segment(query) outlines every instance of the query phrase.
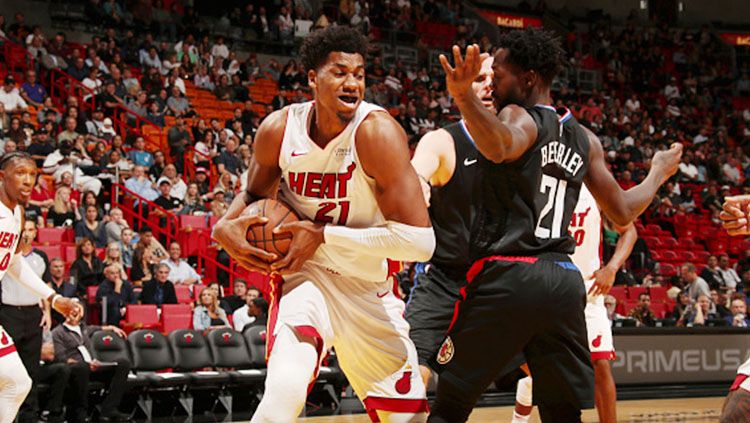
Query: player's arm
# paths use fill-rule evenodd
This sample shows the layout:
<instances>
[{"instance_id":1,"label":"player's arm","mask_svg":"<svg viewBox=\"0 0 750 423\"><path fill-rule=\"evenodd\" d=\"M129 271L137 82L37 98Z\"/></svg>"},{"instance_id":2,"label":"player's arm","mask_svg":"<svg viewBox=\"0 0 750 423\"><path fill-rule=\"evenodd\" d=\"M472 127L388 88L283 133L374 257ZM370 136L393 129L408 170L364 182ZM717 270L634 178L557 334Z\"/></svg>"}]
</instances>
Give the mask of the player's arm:
<instances>
[{"instance_id":1,"label":"player's arm","mask_svg":"<svg viewBox=\"0 0 750 423\"><path fill-rule=\"evenodd\" d=\"M453 46L453 52L455 67L451 67L445 55L440 55L440 61L446 73L446 85L467 124L467 128L479 152L486 158L495 163L500 163L517 159L529 149L536 139L537 135L537 129L536 124L531 117L523 108L516 106L507 106L496 116L486 108L472 88L472 83L480 73L481 63L485 56L480 54L478 45L467 46L466 58L461 58L459 46Z\"/></svg>"},{"instance_id":2,"label":"player's arm","mask_svg":"<svg viewBox=\"0 0 750 423\"><path fill-rule=\"evenodd\" d=\"M722 221L723 226L731 236L740 235L750 235L750 195L740 195L736 196L726 197L720 217Z\"/></svg>"},{"instance_id":3,"label":"player's arm","mask_svg":"<svg viewBox=\"0 0 750 423\"><path fill-rule=\"evenodd\" d=\"M594 272L595 273L587 278L594 278L595 282L588 292L591 295L604 295L608 294L615 280L617 271L622 267L629 257L638 238L635 227L632 223L625 227L620 227L615 224L615 229L621 234L617 242L614 253L606 265Z\"/></svg>"},{"instance_id":4,"label":"player's arm","mask_svg":"<svg viewBox=\"0 0 750 423\"><path fill-rule=\"evenodd\" d=\"M418 176L425 202L429 207L429 203L431 192L431 186L443 186L446 182L441 177L446 165L446 156L453 151L452 139L449 133L445 129L441 129L427 133L423 136L417 146L413 157L411 163Z\"/></svg>"},{"instance_id":5,"label":"player's arm","mask_svg":"<svg viewBox=\"0 0 750 423\"><path fill-rule=\"evenodd\" d=\"M281 174L278 162L287 114L286 110L280 110L273 113L266 118L258 129L255 139L255 150L248 172L248 182L246 191L236 196L229 207L226 213L216 224L213 229L212 236L227 252L235 260L248 269L263 272L269 272L270 268L268 263L277 259L276 255L251 246L246 239L246 234L249 226L267 223L266 217L252 216L240 216L243 210L256 199L274 197L277 190Z\"/></svg>"},{"instance_id":6,"label":"player's arm","mask_svg":"<svg viewBox=\"0 0 750 423\"><path fill-rule=\"evenodd\" d=\"M420 197L420 187L416 173L410 163L406 134L394 119L385 113L372 113L359 127L356 136L357 153L365 173L375 180L375 195L378 206L387 221L384 226L367 228L354 228L332 225L322 225L307 221L294 222L277 227L276 232L292 232L293 238L288 255L271 266L277 272L294 272L300 269L305 260L310 259L322 242L365 254L404 261L428 261L435 249L435 238L424 202L413 200Z\"/></svg>"},{"instance_id":7,"label":"player's arm","mask_svg":"<svg viewBox=\"0 0 750 423\"><path fill-rule=\"evenodd\" d=\"M605 215L617 225L622 226L627 226L649 206L659 187L667 181L677 171L682 151L682 145L678 143L672 144L669 150L657 152L652 159L650 171L644 180L636 186L625 191L619 185L607 167L602 146L597 136L587 129L582 127L589 139L590 144L589 161L589 169L584 178L585 183L602 209Z\"/></svg>"}]
</instances>

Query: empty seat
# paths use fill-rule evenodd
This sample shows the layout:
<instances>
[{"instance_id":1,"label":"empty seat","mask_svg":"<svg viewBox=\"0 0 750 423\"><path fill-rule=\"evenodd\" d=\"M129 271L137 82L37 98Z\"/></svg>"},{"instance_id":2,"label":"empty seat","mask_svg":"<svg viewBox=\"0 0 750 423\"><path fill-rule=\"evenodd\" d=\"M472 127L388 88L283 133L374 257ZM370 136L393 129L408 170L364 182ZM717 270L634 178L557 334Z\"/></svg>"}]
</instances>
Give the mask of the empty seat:
<instances>
[{"instance_id":1,"label":"empty seat","mask_svg":"<svg viewBox=\"0 0 750 423\"><path fill-rule=\"evenodd\" d=\"M204 370L213 367L213 361L210 350L204 336L200 331L189 329L180 329L172 332L167 336L175 358L174 367L179 370L191 371L186 375L189 377L191 385L205 385L221 387L229 382L230 378L229 374L211 370Z\"/></svg>"},{"instance_id":2,"label":"empty seat","mask_svg":"<svg viewBox=\"0 0 750 423\"><path fill-rule=\"evenodd\" d=\"M158 328L160 323L157 306L152 304L145 304L141 305L137 304L131 304L126 307L125 321L124 321L122 326L126 331L136 329L151 329Z\"/></svg>"},{"instance_id":3,"label":"empty seat","mask_svg":"<svg viewBox=\"0 0 750 423\"><path fill-rule=\"evenodd\" d=\"M609 292L609 295L611 295L617 299L618 303L620 303L626 300L627 298L627 287L620 285L616 286L612 286L612 287Z\"/></svg>"},{"instance_id":4,"label":"empty seat","mask_svg":"<svg viewBox=\"0 0 750 423\"><path fill-rule=\"evenodd\" d=\"M33 247L45 253L50 260L54 258L63 258L63 249L61 245L41 245Z\"/></svg>"},{"instance_id":5,"label":"empty seat","mask_svg":"<svg viewBox=\"0 0 750 423\"><path fill-rule=\"evenodd\" d=\"M54 244L58 244L72 240L67 238L67 234L68 230L65 228L51 228L39 227L37 235L37 242L48 245Z\"/></svg>"},{"instance_id":6,"label":"empty seat","mask_svg":"<svg viewBox=\"0 0 750 423\"><path fill-rule=\"evenodd\" d=\"M245 339L239 332L229 329L216 329L208 333L207 338L208 342L214 361L214 365L219 368L232 368L236 370L229 372L233 383L241 385L249 385L260 384L264 381L266 373L265 369L252 369L253 363L250 352L247 347Z\"/></svg>"},{"instance_id":7,"label":"empty seat","mask_svg":"<svg viewBox=\"0 0 750 423\"><path fill-rule=\"evenodd\" d=\"M678 274L678 270L675 266L668 263L661 263L660 266L660 274L665 277L670 277L675 276Z\"/></svg>"},{"instance_id":8,"label":"empty seat","mask_svg":"<svg viewBox=\"0 0 750 423\"><path fill-rule=\"evenodd\" d=\"M253 367L258 368L266 368L266 343L267 339L265 326L249 326L244 329L242 333L247 345L251 358Z\"/></svg>"},{"instance_id":9,"label":"empty seat","mask_svg":"<svg viewBox=\"0 0 750 423\"><path fill-rule=\"evenodd\" d=\"M133 369L140 374L145 374L148 378L152 386L158 388L167 388L187 385L189 379L184 373L168 372L154 373L157 371L161 371L173 368L174 364L174 359L168 342L165 336L158 331L147 329L141 330L137 330L129 334L128 338L133 364Z\"/></svg>"},{"instance_id":10,"label":"empty seat","mask_svg":"<svg viewBox=\"0 0 750 423\"><path fill-rule=\"evenodd\" d=\"M667 291L667 287L657 286L653 286L649 288L649 292L651 296L652 303L665 302L668 300Z\"/></svg>"},{"instance_id":11,"label":"empty seat","mask_svg":"<svg viewBox=\"0 0 750 423\"><path fill-rule=\"evenodd\" d=\"M190 289L188 286L181 284L176 284L174 286L177 299L179 304L188 304L193 302L193 299L190 293Z\"/></svg>"}]
</instances>

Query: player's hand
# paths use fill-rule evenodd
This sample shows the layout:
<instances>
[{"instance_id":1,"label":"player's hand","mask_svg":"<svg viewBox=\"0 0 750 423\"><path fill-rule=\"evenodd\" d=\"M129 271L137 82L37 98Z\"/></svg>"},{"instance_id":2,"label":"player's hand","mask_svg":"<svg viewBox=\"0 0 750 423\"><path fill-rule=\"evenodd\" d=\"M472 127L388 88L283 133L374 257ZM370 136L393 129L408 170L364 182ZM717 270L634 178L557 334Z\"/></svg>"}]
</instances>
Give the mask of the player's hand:
<instances>
[{"instance_id":1,"label":"player's hand","mask_svg":"<svg viewBox=\"0 0 750 423\"><path fill-rule=\"evenodd\" d=\"M70 316L72 314L77 311L78 307L77 306L78 303L73 301L69 298L64 297L60 296L55 300L53 301L52 306L55 310L66 317Z\"/></svg>"},{"instance_id":2,"label":"player's hand","mask_svg":"<svg viewBox=\"0 0 750 423\"><path fill-rule=\"evenodd\" d=\"M270 273L270 269L269 263L278 259L277 255L273 254L252 246L247 242L246 235L248 230L251 226L262 225L269 221L267 218L259 216L240 216L233 219L222 219L214 226L212 236L231 257L241 265L249 270L264 273Z\"/></svg>"},{"instance_id":3,"label":"player's hand","mask_svg":"<svg viewBox=\"0 0 750 423\"><path fill-rule=\"evenodd\" d=\"M612 287L615 280L617 269L614 269L608 266L604 266L593 273L588 279L595 279L593 286L588 290L588 295L595 296L608 294Z\"/></svg>"},{"instance_id":4,"label":"player's hand","mask_svg":"<svg viewBox=\"0 0 750 423\"><path fill-rule=\"evenodd\" d=\"M324 241L324 225L312 222L313 221L302 221L292 222L280 225L274 229L274 234L289 233L293 235L288 253L281 259L271 264L271 271L281 274L286 274L298 272L301 268L305 261L312 257L318 248Z\"/></svg>"},{"instance_id":5,"label":"player's hand","mask_svg":"<svg viewBox=\"0 0 750 423\"><path fill-rule=\"evenodd\" d=\"M123 338L127 338L127 333L126 335L125 331L118 327L111 325L113 326L108 326L106 329L111 331L118 335L119 337Z\"/></svg>"},{"instance_id":6,"label":"player's hand","mask_svg":"<svg viewBox=\"0 0 750 423\"><path fill-rule=\"evenodd\" d=\"M51 313L44 311L40 322L39 326L42 327L45 332L50 330L52 325L51 317Z\"/></svg>"},{"instance_id":7,"label":"player's hand","mask_svg":"<svg viewBox=\"0 0 750 423\"><path fill-rule=\"evenodd\" d=\"M750 235L750 195L742 195L738 196L726 197L720 217L723 226L727 231L729 235Z\"/></svg>"},{"instance_id":8,"label":"player's hand","mask_svg":"<svg viewBox=\"0 0 750 423\"><path fill-rule=\"evenodd\" d=\"M446 56L442 54L439 57L440 62L446 74L446 85L451 96L458 100L464 98L468 95L475 95L472 89L472 83L479 75L481 68L482 60L489 55L480 53L479 45L473 44L466 48L466 56L462 58L459 47L454 45L452 49L454 60L454 67L451 66Z\"/></svg>"},{"instance_id":9,"label":"player's hand","mask_svg":"<svg viewBox=\"0 0 750 423\"><path fill-rule=\"evenodd\" d=\"M652 159L651 165L652 171L658 171L664 182L678 171L683 149L682 143L673 143L668 150L660 151L655 154Z\"/></svg>"}]
</instances>

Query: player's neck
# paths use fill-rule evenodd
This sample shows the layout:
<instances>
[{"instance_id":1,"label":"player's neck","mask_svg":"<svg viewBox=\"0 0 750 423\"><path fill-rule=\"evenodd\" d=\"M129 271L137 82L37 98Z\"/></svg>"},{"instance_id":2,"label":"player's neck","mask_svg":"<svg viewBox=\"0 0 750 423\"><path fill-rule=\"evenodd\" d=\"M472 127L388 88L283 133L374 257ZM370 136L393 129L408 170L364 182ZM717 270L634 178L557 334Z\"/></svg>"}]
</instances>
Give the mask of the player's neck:
<instances>
[{"instance_id":1,"label":"player's neck","mask_svg":"<svg viewBox=\"0 0 750 423\"><path fill-rule=\"evenodd\" d=\"M313 111L308 131L311 139L318 145L323 148L333 139L341 133L345 129L349 122L344 122L332 111L327 111L316 102Z\"/></svg>"},{"instance_id":2,"label":"player's neck","mask_svg":"<svg viewBox=\"0 0 750 423\"><path fill-rule=\"evenodd\" d=\"M6 207L12 211L14 210L18 203L14 201L9 197L7 192L3 189L0 189L0 200Z\"/></svg>"},{"instance_id":3,"label":"player's neck","mask_svg":"<svg viewBox=\"0 0 750 423\"><path fill-rule=\"evenodd\" d=\"M533 89L524 106L528 107L532 107L538 104L545 104L550 105L552 104L552 100L549 87L536 86Z\"/></svg>"}]
</instances>

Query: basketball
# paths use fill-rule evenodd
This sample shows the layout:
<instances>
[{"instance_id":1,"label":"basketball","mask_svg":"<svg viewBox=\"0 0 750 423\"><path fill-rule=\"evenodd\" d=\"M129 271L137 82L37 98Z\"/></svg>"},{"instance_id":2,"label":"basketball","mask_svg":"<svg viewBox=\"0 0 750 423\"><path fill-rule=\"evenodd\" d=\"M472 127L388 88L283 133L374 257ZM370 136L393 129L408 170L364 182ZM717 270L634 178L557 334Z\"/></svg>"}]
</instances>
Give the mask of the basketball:
<instances>
[{"instance_id":1,"label":"basketball","mask_svg":"<svg viewBox=\"0 0 750 423\"><path fill-rule=\"evenodd\" d=\"M300 220L292 209L284 203L280 201L272 199L262 199L251 204L243 211L242 215L256 215L266 217L269 221L263 225L255 225L248 228L246 236L247 240L252 246L277 255L282 257L288 252L292 237L291 233L274 234L272 230L282 224Z\"/></svg>"}]
</instances>

